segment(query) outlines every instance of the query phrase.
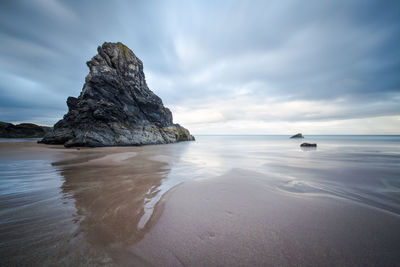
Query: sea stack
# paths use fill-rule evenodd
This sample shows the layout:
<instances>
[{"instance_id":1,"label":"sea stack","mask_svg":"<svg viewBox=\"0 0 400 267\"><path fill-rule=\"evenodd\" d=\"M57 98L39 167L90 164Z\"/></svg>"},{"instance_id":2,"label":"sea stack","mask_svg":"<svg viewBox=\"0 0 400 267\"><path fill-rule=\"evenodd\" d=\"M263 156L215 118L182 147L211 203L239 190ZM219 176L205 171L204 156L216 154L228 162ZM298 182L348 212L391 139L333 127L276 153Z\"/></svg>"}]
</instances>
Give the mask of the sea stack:
<instances>
[{"instance_id":1,"label":"sea stack","mask_svg":"<svg viewBox=\"0 0 400 267\"><path fill-rule=\"evenodd\" d=\"M85 79L85 83L79 97L68 97L67 102L69 111L63 118L54 125L53 131L49 132L40 142L48 144L63 144L67 147L78 146L87 146L91 147L104 146L115 146L161 144L194 140L188 130L178 124L174 124L171 111L163 105L162 100L150 90L146 84L142 61L126 46L120 42L116 43L105 42L102 46L98 46L98 54L86 63L90 70Z\"/></svg>"}]
</instances>

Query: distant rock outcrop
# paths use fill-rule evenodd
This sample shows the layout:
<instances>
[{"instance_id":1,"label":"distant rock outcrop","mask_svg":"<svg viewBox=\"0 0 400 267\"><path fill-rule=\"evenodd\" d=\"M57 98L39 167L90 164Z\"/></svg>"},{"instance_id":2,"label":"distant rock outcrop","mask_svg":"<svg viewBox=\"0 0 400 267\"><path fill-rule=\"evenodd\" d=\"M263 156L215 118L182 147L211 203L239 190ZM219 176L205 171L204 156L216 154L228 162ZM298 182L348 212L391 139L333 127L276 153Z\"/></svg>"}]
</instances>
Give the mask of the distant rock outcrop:
<instances>
[{"instance_id":1,"label":"distant rock outcrop","mask_svg":"<svg viewBox=\"0 0 400 267\"><path fill-rule=\"evenodd\" d=\"M290 137L291 138L304 138L304 136L300 133L297 134Z\"/></svg>"},{"instance_id":2,"label":"distant rock outcrop","mask_svg":"<svg viewBox=\"0 0 400 267\"><path fill-rule=\"evenodd\" d=\"M41 142L48 144L63 144L67 147L76 146L112 146L135 145L173 143L173 142L195 140L188 130L178 124L173 123L171 111L163 105L162 100L150 90L146 84L142 61L127 47L121 43L105 43L97 48L99 53L86 63L90 70L86 80L79 98L69 97L67 103L69 110L62 120L56 123L52 132L45 136Z\"/></svg>"},{"instance_id":3,"label":"distant rock outcrop","mask_svg":"<svg viewBox=\"0 0 400 267\"><path fill-rule=\"evenodd\" d=\"M35 124L29 123L23 123L15 125L11 123L1 122L0 123L0 138L39 138L44 136L47 132L51 131L51 127L40 126Z\"/></svg>"}]
</instances>

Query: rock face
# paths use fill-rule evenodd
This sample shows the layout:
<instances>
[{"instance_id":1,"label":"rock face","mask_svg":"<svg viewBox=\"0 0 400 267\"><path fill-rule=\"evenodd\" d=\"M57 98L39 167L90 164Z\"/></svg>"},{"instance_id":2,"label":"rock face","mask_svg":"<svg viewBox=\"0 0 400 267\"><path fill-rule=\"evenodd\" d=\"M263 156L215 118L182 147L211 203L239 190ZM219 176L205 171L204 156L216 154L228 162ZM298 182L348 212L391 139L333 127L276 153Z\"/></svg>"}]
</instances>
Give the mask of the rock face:
<instances>
[{"instance_id":1,"label":"rock face","mask_svg":"<svg viewBox=\"0 0 400 267\"><path fill-rule=\"evenodd\" d=\"M41 142L48 144L63 144L67 147L76 146L116 146L133 145L160 144L194 140L188 130L178 124L173 123L171 111L163 105L162 100L150 90L146 84L142 61L127 47L121 43L106 43L98 48L98 54L86 63L90 70L86 80L79 98L69 97L67 103L69 110L62 120L56 123L53 131L45 136Z\"/></svg>"},{"instance_id":2,"label":"rock face","mask_svg":"<svg viewBox=\"0 0 400 267\"><path fill-rule=\"evenodd\" d=\"M0 122L0 137L3 138L39 138L44 136L47 132L51 131L51 127L40 126L35 124L29 123L23 123L15 125L10 123L2 122Z\"/></svg>"},{"instance_id":3,"label":"rock face","mask_svg":"<svg viewBox=\"0 0 400 267\"><path fill-rule=\"evenodd\" d=\"M313 143L303 143L299 146L304 147L317 147L317 144Z\"/></svg>"},{"instance_id":4,"label":"rock face","mask_svg":"<svg viewBox=\"0 0 400 267\"><path fill-rule=\"evenodd\" d=\"M290 137L291 138L304 138L304 137L301 133L297 133L299 134L296 134Z\"/></svg>"}]
</instances>

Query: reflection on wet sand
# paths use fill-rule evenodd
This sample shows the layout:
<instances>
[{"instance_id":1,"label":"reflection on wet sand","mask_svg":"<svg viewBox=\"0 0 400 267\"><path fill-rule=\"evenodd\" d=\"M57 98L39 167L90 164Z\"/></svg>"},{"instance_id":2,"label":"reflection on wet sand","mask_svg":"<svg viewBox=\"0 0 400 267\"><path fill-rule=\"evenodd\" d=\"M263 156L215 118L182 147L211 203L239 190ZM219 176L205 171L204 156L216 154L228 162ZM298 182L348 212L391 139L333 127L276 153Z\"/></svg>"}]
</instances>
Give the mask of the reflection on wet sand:
<instances>
[{"instance_id":1,"label":"reflection on wet sand","mask_svg":"<svg viewBox=\"0 0 400 267\"><path fill-rule=\"evenodd\" d=\"M171 153L169 146L156 146L151 148L149 147L111 148L91 149L76 151L75 156L70 159L53 163L53 165L61 167L61 174L65 179L62 187L62 191L74 199L79 221L79 231L85 234L89 242L93 245L107 246L118 244L131 244L141 239L151 225L150 220L152 216L156 203L150 208L151 212L147 214L145 208L147 203L157 196L160 187L170 170L169 163L150 159L161 154L180 156L176 153ZM179 152L179 149L174 149L174 152ZM170 161L175 160L172 156Z\"/></svg>"},{"instance_id":2,"label":"reflection on wet sand","mask_svg":"<svg viewBox=\"0 0 400 267\"><path fill-rule=\"evenodd\" d=\"M121 261L128 259L130 265L147 265L147 261L125 249L140 240L155 222L154 211L163 194L179 182L167 179L171 166L176 163L187 146L183 145L162 146L65 149L60 146L48 146L32 143L21 144L17 143L0 144L0 266L9 266L31 265L36 266L106 266L127 265Z\"/></svg>"}]
</instances>

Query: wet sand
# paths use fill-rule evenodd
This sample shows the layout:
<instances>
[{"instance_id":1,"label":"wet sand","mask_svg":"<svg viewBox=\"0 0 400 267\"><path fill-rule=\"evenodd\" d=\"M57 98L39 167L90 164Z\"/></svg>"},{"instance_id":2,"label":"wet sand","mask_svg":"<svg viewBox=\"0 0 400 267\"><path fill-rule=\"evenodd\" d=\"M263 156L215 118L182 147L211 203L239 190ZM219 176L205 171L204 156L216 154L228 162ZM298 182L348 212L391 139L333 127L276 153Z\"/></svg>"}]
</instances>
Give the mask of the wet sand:
<instances>
[{"instance_id":1,"label":"wet sand","mask_svg":"<svg viewBox=\"0 0 400 267\"><path fill-rule=\"evenodd\" d=\"M184 182L167 180L175 163L184 161L186 145L164 145L160 146L65 149L59 146L49 146L31 143L0 143L0 162L22 163L10 168L29 168L24 172L16 174L3 173L0 177L5 181L0 199L0 220L2 227L0 231L0 257L2 265L48 265L155 266L323 266L395 266L400 260L400 218L398 214L317 190L298 190L298 185L287 184L274 177L248 169L233 168L219 176L211 175L206 179L195 179ZM13 189L13 179L22 179L22 186Z\"/></svg>"},{"instance_id":2,"label":"wet sand","mask_svg":"<svg viewBox=\"0 0 400 267\"><path fill-rule=\"evenodd\" d=\"M155 217L153 213L158 201L151 202L156 196L162 181L167 175L170 169L166 162L172 162L179 157L179 151L170 152L171 146L134 147L83 148L66 149L61 146L50 146L31 143L0 143L0 162L11 162L11 170L1 176L2 180L10 180L3 183L6 187L10 187L11 195L6 192L2 194L0 216L0 221L3 226L0 232L2 246L0 250L1 262L6 265L54 264L71 265L107 265L114 266L118 258L113 255L138 242L151 227ZM39 182L43 188L31 191L25 185L33 184L50 174L49 178ZM14 177L23 179L21 189L11 188ZM61 179L59 187L55 184L46 189L46 182L57 180L57 172ZM14 169L24 165L31 168L20 174ZM130 255L130 263L143 262L140 258ZM34 162L40 164L35 171ZM160 161L151 159L160 157ZM14 165L17 161L22 165ZM38 172L38 177L33 175Z\"/></svg>"},{"instance_id":3,"label":"wet sand","mask_svg":"<svg viewBox=\"0 0 400 267\"><path fill-rule=\"evenodd\" d=\"M164 208L160 219L151 231L131 250L156 266L200 266L394 266L400 262L400 216L341 199L322 195L304 194L295 194L277 190L274 184L268 181L268 177L248 170L236 169L222 176L212 179L195 181L183 184L170 191L163 202Z\"/></svg>"}]
</instances>

